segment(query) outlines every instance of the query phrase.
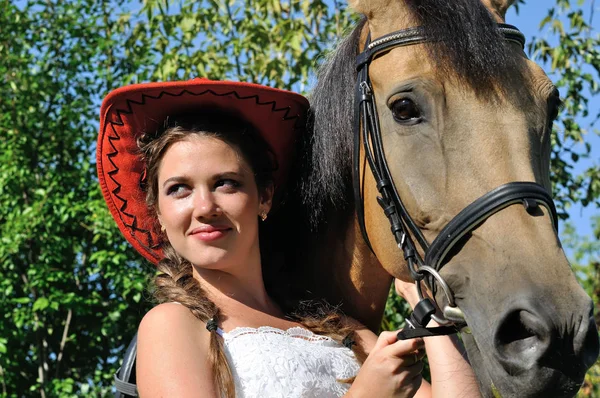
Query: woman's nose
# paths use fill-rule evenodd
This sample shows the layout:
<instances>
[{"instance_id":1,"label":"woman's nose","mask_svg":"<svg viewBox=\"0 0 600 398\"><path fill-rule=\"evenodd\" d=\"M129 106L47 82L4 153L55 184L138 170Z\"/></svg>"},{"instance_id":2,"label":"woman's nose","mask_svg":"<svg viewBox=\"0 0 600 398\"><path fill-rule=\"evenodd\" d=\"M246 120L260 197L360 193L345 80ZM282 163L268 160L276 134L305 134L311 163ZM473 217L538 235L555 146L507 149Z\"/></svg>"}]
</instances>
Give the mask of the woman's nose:
<instances>
[{"instance_id":1,"label":"woman's nose","mask_svg":"<svg viewBox=\"0 0 600 398\"><path fill-rule=\"evenodd\" d=\"M194 217L198 219L207 219L214 218L220 215L222 211L215 200L214 196L209 192L198 192L195 197L194 204Z\"/></svg>"}]
</instances>

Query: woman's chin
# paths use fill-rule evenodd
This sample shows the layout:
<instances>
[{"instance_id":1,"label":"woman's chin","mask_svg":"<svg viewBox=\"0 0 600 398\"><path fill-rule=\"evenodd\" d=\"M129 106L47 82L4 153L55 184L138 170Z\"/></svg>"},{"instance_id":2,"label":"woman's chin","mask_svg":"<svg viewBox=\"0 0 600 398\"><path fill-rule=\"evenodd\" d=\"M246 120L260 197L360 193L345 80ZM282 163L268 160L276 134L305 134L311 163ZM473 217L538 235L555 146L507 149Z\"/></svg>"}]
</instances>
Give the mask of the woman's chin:
<instances>
[{"instance_id":1,"label":"woman's chin","mask_svg":"<svg viewBox=\"0 0 600 398\"><path fill-rule=\"evenodd\" d=\"M229 251L218 247L205 247L200 250L196 250L195 253L192 253L188 256L183 256L195 266L204 269L217 270L228 269L228 264L232 264L231 257L233 257Z\"/></svg>"}]
</instances>

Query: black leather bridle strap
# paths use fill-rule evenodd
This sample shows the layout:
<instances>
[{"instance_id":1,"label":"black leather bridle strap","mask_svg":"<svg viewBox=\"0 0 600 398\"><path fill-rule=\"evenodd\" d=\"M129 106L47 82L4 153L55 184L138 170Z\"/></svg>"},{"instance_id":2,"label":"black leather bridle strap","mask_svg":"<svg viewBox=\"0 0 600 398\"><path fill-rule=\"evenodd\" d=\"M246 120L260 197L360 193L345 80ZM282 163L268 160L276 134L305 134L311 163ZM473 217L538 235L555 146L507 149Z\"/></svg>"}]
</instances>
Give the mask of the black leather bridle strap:
<instances>
[{"instance_id":1,"label":"black leather bridle strap","mask_svg":"<svg viewBox=\"0 0 600 398\"><path fill-rule=\"evenodd\" d=\"M526 47L525 46L525 36L515 26L508 24L497 24L497 28L503 36L506 41L513 42L517 44L522 48Z\"/></svg>"},{"instance_id":2,"label":"black leather bridle strap","mask_svg":"<svg viewBox=\"0 0 600 398\"><path fill-rule=\"evenodd\" d=\"M422 265L423 261L414 246L411 235L407 233L407 228L411 230L413 236L417 238L424 252L428 249L427 243L421 232L407 212L397 193L384 155L374 97L371 92L368 76L368 66L364 65L358 72L358 80L356 96L357 110L357 128L354 138L354 190L355 200L361 199L355 202L359 225L365 241L371 248L364 222L364 214L361 187L359 162L358 153L362 142L364 156L375 180L378 191L381 195L377 199L385 214L389 220L391 229L398 245L403 251L408 262L411 275L415 280L424 278L416 272L417 265Z\"/></svg>"},{"instance_id":3,"label":"black leather bridle strap","mask_svg":"<svg viewBox=\"0 0 600 398\"><path fill-rule=\"evenodd\" d=\"M404 340L416 338L429 337L433 337L437 336L454 334L458 332L457 327L453 326L438 326L440 327L423 328L425 327L417 328L406 328L402 330L397 333L397 340Z\"/></svg>"},{"instance_id":4,"label":"black leather bridle strap","mask_svg":"<svg viewBox=\"0 0 600 398\"><path fill-rule=\"evenodd\" d=\"M387 35L383 36L372 42L367 41L363 52L358 55L356 65L358 71L363 65L369 64L375 56L379 53L398 47L422 43L427 41L426 37L422 28L415 27L391 33Z\"/></svg>"},{"instance_id":5,"label":"black leather bridle strap","mask_svg":"<svg viewBox=\"0 0 600 398\"><path fill-rule=\"evenodd\" d=\"M547 190L539 184L528 182L511 182L498 187L480 197L465 208L446 225L432 243L425 257L425 263L438 271L442 268L445 258L454 246L468 233L472 231L480 224L494 214L513 204L523 204L529 212L541 205L548 209L555 229L558 231L558 220L555 206Z\"/></svg>"},{"instance_id":6,"label":"black leather bridle strap","mask_svg":"<svg viewBox=\"0 0 600 398\"><path fill-rule=\"evenodd\" d=\"M355 123L354 130L355 132L353 140L353 185L355 209L360 229L364 240L368 247L373 251L366 229L364 214L364 201L362 193L362 189L363 185L361 179L361 170L360 153L361 138L359 134L361 123L361 108L363 99L361 92L361 88L358 83L355 88L354 123ZM358 79L361 80L361 71L357 74L359 75Z\"/></svg>"},{"instance_id":7,"label":"black leather bridle strap","mask_svg":"<svg viewBox=\"0 0 600 398\"><path fill-rule=\"evenodd\" d=\"M428 40L427 36L423 29L419 27L415 27L393 32L377 39L372 42L368 40L363 52L358 55L356 65L358 70L364 65L370 63L377 54L390 50L397 47L412 45L427 42ZM523 49L525 44L525 37L517 28L512 25L506 24L497 24L497 29L503 36L505 40L519 44Z\"/></svg>"}]
</instances>

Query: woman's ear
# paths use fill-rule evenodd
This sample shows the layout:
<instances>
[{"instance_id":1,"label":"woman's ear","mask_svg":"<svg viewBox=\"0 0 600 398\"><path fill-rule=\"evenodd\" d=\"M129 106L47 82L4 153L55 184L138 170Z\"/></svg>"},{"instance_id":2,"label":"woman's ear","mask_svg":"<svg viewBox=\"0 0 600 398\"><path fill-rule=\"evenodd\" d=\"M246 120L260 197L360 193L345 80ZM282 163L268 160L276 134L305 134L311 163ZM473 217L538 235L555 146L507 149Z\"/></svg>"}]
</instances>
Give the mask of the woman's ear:
<instances>
[{"instance_id":1,"label":"woman's ear","mask_svg":"<svg viewBox=\"0 0 600 398\"><path fill-rule=\"evenodd\" d=\"M272 205L273 198L274 192L274 185L271 183L264 189L260 198L260 202L259 209L260 214L268 214L271 209Z\"/></svg>"},{"instance_id":2,"label":"woman's ear","mask_svg":"<svg viewBox=\"0 0 600 398\"><path fill-rule=\"evenodd\" d=\"M157 220L158 224L160 227L161 232L166 232L166 230L160 216L160 214L157 214Z\"/></svg>"}]
</instances>

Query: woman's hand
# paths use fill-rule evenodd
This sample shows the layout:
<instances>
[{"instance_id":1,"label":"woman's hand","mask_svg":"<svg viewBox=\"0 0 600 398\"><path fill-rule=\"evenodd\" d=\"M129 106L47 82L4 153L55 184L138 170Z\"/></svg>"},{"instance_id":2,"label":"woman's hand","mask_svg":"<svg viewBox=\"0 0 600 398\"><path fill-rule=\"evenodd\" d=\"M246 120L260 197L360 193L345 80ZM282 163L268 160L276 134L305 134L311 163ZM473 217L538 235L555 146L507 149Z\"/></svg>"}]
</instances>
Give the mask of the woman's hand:
<instances>
[{"instance_id":1,"label":"woman's hand","mask_svg":"<svg viewBox=\"0 0 600 398\"><path fill-rule=\"evenodd\" d=\"M413 397L421 385L423 364L421 360L424 354L422 339L417 339L398 341L396 337L396 332L382 332L368 356L346 396L354 398L371 397Z\"/></svg>"},{"instance_id":2,"label":"woman's hand","mask_svg":"<svg viewBox=\"0 0 600 398\"><path fill-rule=\"evenodd\" d=\"M419 301L419 298L416 286L414 282L406 282L399 279L395 279L394 283L396 292L397 294L406 300L413 309Z\"/></svg>"}]
</instances>

